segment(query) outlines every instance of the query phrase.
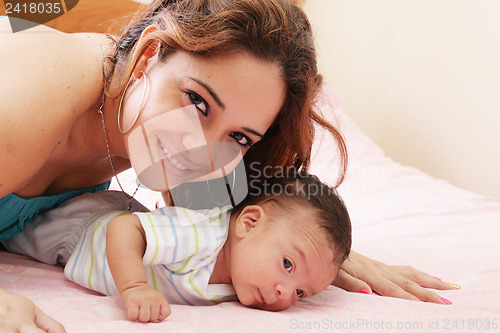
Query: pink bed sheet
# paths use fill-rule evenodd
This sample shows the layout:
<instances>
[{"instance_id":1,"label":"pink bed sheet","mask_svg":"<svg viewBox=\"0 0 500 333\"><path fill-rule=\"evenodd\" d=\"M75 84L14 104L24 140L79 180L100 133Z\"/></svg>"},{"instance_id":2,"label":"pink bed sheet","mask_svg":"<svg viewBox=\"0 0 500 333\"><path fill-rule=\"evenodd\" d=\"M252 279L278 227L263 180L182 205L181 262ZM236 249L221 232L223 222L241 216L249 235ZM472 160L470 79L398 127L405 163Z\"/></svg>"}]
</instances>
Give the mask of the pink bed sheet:
<instances>
[{"instance_id":1,"label":"pink bed sheet","mask_svg":"<svg viewBox=\"0 0 500 333\"><path fill-rule=\"evenodd\" d=\"M48 314L63 323L68 332L270 332L375 332L386 331L409 332L473 332L500 331L500 204L489 198L457 188L442 180L434 179L418 170L393 162L355 126L326 91L322 98L321 108L324 114L339 124L347 140L350 155L349 172L339 190L350 212L353 225L353 250L387 263L410 265L446 280L462 285L462 290L440 291L440 295L452 301L453 305L446 306L349 292L332 287L319 294L301 301L285 311L275 313L249 309L235 302L206 307L172 305L172 315L163 323L143 324L127 321L124 306L118 297L105 297L65 280L61 268L48 266L20 256L0 252L0 286L28 297L34 301ZM311 171L327 182L335 183L335 156L331 139L318 132L314 150L314 160ZM143 191L138 197L152 207L160 200ZM133 187L134 176L121 174L132 183L129 187Z\"/></svg>"}]
</instances>

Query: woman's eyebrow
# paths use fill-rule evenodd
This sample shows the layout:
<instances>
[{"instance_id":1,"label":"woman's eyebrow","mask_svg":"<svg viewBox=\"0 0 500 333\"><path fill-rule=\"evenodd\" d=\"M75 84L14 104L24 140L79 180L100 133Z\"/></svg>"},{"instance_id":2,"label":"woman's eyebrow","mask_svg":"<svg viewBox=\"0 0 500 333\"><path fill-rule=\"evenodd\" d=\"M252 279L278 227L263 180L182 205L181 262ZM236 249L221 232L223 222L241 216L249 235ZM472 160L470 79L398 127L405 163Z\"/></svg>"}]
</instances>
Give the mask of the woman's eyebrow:
<instances>
[{"instance_id":1,"label":"woman's eyebrow","mask_svg":"<svg viewBox=\"0 0 500 333\"><path fill-rule=\"evenodd\" d=\"M258 132L254 130L249 128L243 127L244 130L255 135L260 137L261 139L263 136L263 134L261 134Z\"/></svg>"},{"instance_id":2,"label":"woman's eyebrow","mask_svg":"<svg viewBox=\"0 0 500 333\"><path fill-rule=\"evenodd\" d=\"M212 97L219 106L220 107L225 110L225 106L222 102L217 95L209 85L198 79L193 77L189 76L189 80L190 79L194 81L204 87L207 91Z\"/></svg>"}]
</instances>

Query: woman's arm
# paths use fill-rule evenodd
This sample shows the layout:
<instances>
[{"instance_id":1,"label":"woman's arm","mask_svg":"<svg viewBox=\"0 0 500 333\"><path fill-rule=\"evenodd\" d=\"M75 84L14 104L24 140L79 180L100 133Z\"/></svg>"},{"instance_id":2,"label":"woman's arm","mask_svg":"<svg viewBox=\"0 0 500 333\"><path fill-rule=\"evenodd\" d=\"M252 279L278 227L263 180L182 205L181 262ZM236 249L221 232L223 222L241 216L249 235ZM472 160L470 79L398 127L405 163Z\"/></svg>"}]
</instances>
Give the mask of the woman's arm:
<instances>
[{"instance_id":1,"label":"woman's arm","mask_svg":"<svg viewBox=\"0 0 500 333\"><path fill-rule=\"evenodd\" d=\"M149 286L142 262L146 247L146 236L138 217L134 215L123 215L114 219L109 223L106 235L106 248L108 263L116 286L126 305L129 319L144 322L164 320L171 312L169 305L163 294Z\"/></svg>"},{"instance_id":2,"label":"woman's arm","mask_svg":"<svg viewBox=\"0 0 500 333\"><path fill-rule=\"evenodd\" d=\"M379 294L385 296L443 304L452 304L447 300L442 298L435 293L425 288L431 288L441 290L459 289L459 286L448 283L408 266L393 266L382 263L366 257L353 251L352 250L347 260L343 263L339 272L332 284L343 289L354 292L372 293L374 291Z\"/></svg>"}]
</instances>

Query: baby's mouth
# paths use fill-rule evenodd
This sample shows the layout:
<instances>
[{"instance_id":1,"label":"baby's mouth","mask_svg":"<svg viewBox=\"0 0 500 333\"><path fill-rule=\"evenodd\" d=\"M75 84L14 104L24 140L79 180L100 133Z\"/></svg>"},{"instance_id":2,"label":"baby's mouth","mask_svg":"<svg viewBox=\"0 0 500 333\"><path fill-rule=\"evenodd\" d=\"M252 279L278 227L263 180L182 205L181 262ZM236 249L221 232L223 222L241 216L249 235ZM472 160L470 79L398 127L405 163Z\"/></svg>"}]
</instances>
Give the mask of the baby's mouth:
<instances>
[{"instance_id":1,"label":"baby's mouth","mask_svg":"<svg viewBox=\"0 0 500 333\"><path fill-rule=\"evenodd\" d=\"M260 299L260 302L263 304L267 304L266 300L262 294L260 290L258 290L258 294Z\"/></svg>"}]
</instances>

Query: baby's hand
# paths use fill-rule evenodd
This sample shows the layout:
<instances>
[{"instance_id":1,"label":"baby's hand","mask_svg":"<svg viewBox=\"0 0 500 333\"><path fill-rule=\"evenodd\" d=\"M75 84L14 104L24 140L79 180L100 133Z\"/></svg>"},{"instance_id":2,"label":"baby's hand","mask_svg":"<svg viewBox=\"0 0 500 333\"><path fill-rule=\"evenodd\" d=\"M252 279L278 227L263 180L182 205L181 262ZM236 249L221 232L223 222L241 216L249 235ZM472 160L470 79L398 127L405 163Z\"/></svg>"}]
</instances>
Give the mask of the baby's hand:
<instances>
[{"instance_id":1,"label":"baby's hand","mask_svg":"<svg viewBox=\"0 0 500 333\"><path fill-rule=\"evenodd\" d=\"M123 291L122 296L123 299L127 308L129 320L143 322L157 322L162 321L170 315L171 311L169 304L163 294L146 284L142 284Z\"/></svg>"}]
</instances>

